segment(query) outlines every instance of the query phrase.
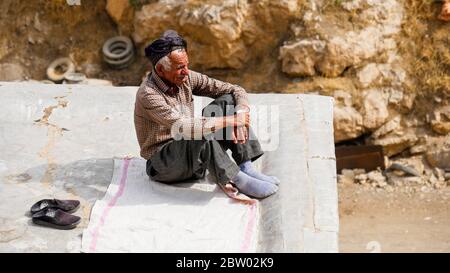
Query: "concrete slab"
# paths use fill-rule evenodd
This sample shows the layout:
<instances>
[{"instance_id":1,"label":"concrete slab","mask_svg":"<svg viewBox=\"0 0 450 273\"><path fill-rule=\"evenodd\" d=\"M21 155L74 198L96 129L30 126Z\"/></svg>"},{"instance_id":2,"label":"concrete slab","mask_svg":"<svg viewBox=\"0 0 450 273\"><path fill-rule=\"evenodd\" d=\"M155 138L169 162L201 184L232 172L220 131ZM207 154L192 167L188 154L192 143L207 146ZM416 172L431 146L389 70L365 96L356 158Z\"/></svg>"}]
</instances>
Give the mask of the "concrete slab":
<instances>
[{"instance_id":1,"label":"concrete slab","mask_svg":"<svg viewBox=\"0 0 450 273\"><path fill-rule=\"evenodd\" d=\"M104 195L112 177L114 157L140 156L134 129L133 114L136 87L91 86L87 85L58 85L0 82L0 100L3 106L0 111L0 197L3 201L0 205L0 252L80 252L82 230L87 226L92 205ZM337 236L339 223L338 219L336 178L332 118L333 98L311 95L251 94L253 125L266 153L258 163L258 167L263 170L268 169L280 178L283 184L277 194L261 202L261 210L258 251L263 252L338 252ZM81 201L82 207L77 213L83 220L77 229L67 231L60 231L33 225L27 212L33 203L43 198L76 199ZM196 113L200 113L201 108L209 102L210 98L196 98Z\"/></svg>"}]
</instances>

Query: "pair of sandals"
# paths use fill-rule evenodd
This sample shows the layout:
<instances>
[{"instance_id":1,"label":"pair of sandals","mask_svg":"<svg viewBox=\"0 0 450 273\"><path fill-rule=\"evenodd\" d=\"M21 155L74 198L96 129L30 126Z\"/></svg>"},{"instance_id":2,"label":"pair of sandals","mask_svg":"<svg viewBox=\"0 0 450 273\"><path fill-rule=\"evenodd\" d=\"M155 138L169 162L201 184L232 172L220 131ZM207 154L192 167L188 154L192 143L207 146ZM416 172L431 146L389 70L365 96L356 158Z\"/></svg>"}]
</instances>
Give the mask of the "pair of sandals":
<instances>
[{"instance_id":1,"label":"pair of sandals","mask_svg":"<svg viewBox=\"0 0 450 273\"><path fill-rule=\"evenodd\" d=\"M70 214L73 213L80 207L80 201L76 200L43 199L39 201L32 206L30 210L32 215L32 220L35 224L48 227L65 230L73 229L81 222L81 218Z\"/></svg>"}]
</instances>

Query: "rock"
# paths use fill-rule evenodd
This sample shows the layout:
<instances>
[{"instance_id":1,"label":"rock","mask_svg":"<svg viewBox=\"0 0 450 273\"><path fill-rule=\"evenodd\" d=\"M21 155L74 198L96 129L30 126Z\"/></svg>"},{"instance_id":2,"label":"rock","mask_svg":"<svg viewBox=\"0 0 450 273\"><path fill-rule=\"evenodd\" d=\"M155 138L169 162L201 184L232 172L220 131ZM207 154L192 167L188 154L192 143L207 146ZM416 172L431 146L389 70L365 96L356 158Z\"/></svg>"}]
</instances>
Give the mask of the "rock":
<instances>
[{"instance_id":1,"label":"rock","mask_svg":"<svg viewBox=\"0 0 450 273\"><path fill-rule=\"evenodd\" d=\"M348 185L353 184L353 179L350 179L344 175L337 175L337 181L339 184Z\"/></svg>"},{"instance_id":2,"label":"rock","mask_svg":"<svg viewBox=\"0 0 450 273\"><path fill-rule=\"evenodd\" d=\"M82 73L76 72L69 72L71 73L66 73L64 76L66 83L71 84L79 84L84 82L85 80L86 82L86 75Z\"/></svg>"},{"instance_id":3,"label":"rock","mask_svg":"<svg viewBox=\"0 0 450 273\"><path fill-rule=\"evenodd\" d=\"M345 91L341 90L335 90L333 94L335 100L335 104L341 106L353 106L353 102L352 95Z\"/></svg>"},{"instance_id":4,"label":"rock","mask_svg":"<svg viewBox=\"0 0 450 273\"><path fill-rule=\"evenodd\" d=\"M429 187L426 186L422 186L421 188L421 192L427 193L431 191Z\"/></svg>"},{"instance_id":5,"label":"rock","mask_svg":"<svg viewBox=\"0 0 450 273\"><path fill-rule=\"evenodd\" d=\"M400 106L404 107L405 109L409 111L410 110L413 108L416 96L416 94L414 93L406 93L408 94L403 94L403 98L401 102Z\"/></svg>"},{"instance_id":6,"label":"rock","mask_svg":"<svg viewBox=\"0 0 450 273\"><path fill-rule=\"evenodd\" d=\"M388 88L389 95L388 102L391 105L395 105L402 104L402 106L406 107L406 104L410 102L405 102L405 100L409 98L403 95L405 94L401 91L393 88Z\"/></svg>"},{"instance_id":7,"label":"rock","mask_svg":"<svg viewBox=\"0 0 450 273\"><path fill-rule=\"evenodd\" d=\"M440 173L437 175L436 176L434 172L428 177L428 181L431 186L435 189L441 189L447 186L445 185L447 184L444 179L443 174Z\"/></svg>"},{"instance_id":8,"label":"rock","mask_svg":"<svg viewBox=\"0 0 450 273\"><path fill-rule=\"evenodd\" d=\"M389 185L388 184L385 188L387 192L391 193L395 191L393 190L395 190L393 186Z\"/></svg>"},{"instance_id":9,"label":"rock","mask_svg":"<svg viewBox=\"0 0 450 273\"><path fill-rule=\"evenodd\" d=\"M358 175L362 174L366 174L366 171L363 169L353 169L353 172L355 176Z\"/></svg>"},{"instance_id":10,"label":"rock","mask_svg":"<svg viewBox=\"0 0 450 273\"><path fill-rule=\"evenodd\" d=\"M412 166L418 172L420 176L424 174L425 169L424 160L422 156L412 156L414 157L410 157L398 160L397 162L401 163L402 164Z\"/></svg>"},{"instance_id":11,"label":"rock","mask_svg":"<svg viewBox=\"0 0 450 273\"><path fill-rule=\"evenodd\" d=\"M439 168L434 168L433 171L434 175L437 177L438 181L442 181L441 182L445 181L445 176L444 178L445 173L444 170L443 170Z\"/></svg>"},{"instance_id":12,"label":"rock","mask_svg":"<svg viewBox=\"0 0 450 273\"><path fill-rule=\"evenodd\" d=\"M357 56L352 53L351 47L356 45L345 44L349 42L346 38L336 37L328 42L320 60L316 65L319 72L327 77L338 77L343 73L345 69L358 63L360 60Z\"/></svg>"},{"instance_id":13,"label":"rock","mask_svg":"<svg viewBox=\"0 0 450 273\"><path fill-rule=\"evenodd\" d=\"M42 32L43 30L42 24L41 23L39 19L39 15L40 14L36 13L34 18L34 22L33 26L37 31Z\"/></svg>"},{"instance_id":14,"label":"rock","mask_svg":"<svg viewBox=\"0 0 450 273\"><path fill-rule=\"evenodd\" d=\"M396 86L400 87L406 79L406 73L400 65L396 64L385 63L385 64L370 63L364 67L359 71L357 75L361 85L365 88L373 84L377 84L380 85L385 82L389 82L392 86Z\"/></svg>"},{"instance_id":15,"label":"rock","mask_svg":"<svg viewBox=\"0 0 450 273\"><path fill-rule=\"evenodd\" d=\"M346 185L353 184L355 179L355 174L353 170L346 169L342 169L344 170L341 170L341 175L338 175L338 183Z\"/></svg>"},{"instance_id":16,"label":"rock","mask_svg":"<svg viewBox=\"0 0 450 273\"><path fill-rule=\"evenodd\" d=\"M106 10L109 15L113 20L122 30L122 34L126 34L131 33L132 29L132 25L134 14L133 8L130 4L130 0L107 0Z\"/></svg>"},{"instance_id":17,"label":"rock","mask_svg":"<svg viewBox=\"0 0 450 273\"><path fill-rule=\"evenodd\" d=\"M380 76L380 72L378 68L377 69L377 64L373 63L371 63L367 65L362 69L358 72L358 78L362 86L363 87L367 87L376 79Z\"/></svg>"},{"instance_id":18,"label":"rock","mask_svg":"<svg viewBox=\"0 0 450 273\"><path fill-rule=\"evenodd\" d=\"M335 142L339 142L344 140L353 139L359 137L363 132L362 120L362 116L352 105L352 96L348 93L342 90L338 90L334 92L335 105L334 106L334 138Z\"/></svg>"},{"instance_id":19,"label":"rock","mask_svg":"<svg viewBox=\"0 0 450 273\"><path fill-rule=\"evenodd\" d=\"M369 182L373 187L377 187L382 188L388 185L387 184L386 178L379 170L375 170L368 173L367 172L367 177L369 181Z\"/></svg>"},{"instance_id":20,"label":"rock","mask_svg":"<svg viewBox=\"0 0 450 273\"><path fill-rule=\"evenodd\" d=\"M405 177L397 176L391 173L387 173L387 180L389 185L392 185L396 187L411 186L425 185L425 182L422 177L418 177L414 176L410 177Z\"/></svg>"},{"instance_id":21,"label":"rock","mask_svg":"<svg viewBox=\"0 0 450 273\"><path fill-rule=\"evenodd\" d=\"M363 119L363 124L365 128L370 129L375 129L379 127L385 123L389 116L387 105L387 97L385 93L381 90L377 89L371 89L363 92L363 107L362 111Z\"/></svg>"},{"instance_id":22,"label":"rock","mask_svg":"<svg viewBox=\"0 0 450 273\"><path fill-rule=\"evenodd\" d=\"M350 106L334 106L334 138L335 142L339 142L344 140L353 139L359 137L363 132L363 119L361 114L354 108Z\"/></svg>"},{"instance_id":23,"label":"rock","mask_svg":"<svg viewBox=\"0 0 450 273\"><path fill-rule=\"evenodd\" d=\"M425 145L415 145L410 148L410 153L413 154L420 154L426 152L427 148L427 146Z\"/></svg>"},{"instance_id":24,"label":"rock","mask_svg":"<svg viewBox=\"0 0 450 273\"><path fill-rule=\"evenodd\" d=\"M190 62L193 67L204 68L231 68L235 69L242 68L245 63L252 58L259 59L263 56L269 56L275 47L281 40L292 19L296 18L300 10L298 0L274 1L241 1L237 0L215 1L203 1L201 5L195 1L170 0L154 2L143 6L141 11L136 12L135 16L133 37L136 43L143 45L158 37L167 29L175 29L187 39L190 55Z\"/></svg>"},{"instance_id":25,"label":"rock","mask_svg":"<svg viewBox=\"0 0 450 273\"><path fill-rule=\"evenodd\" d=\"M439 182L439 181L435 175L433 174L435 173L431 173L428 177L428 181L430 185L431 184L433 187L434 185L435 184Z\"/></svg>"},{"instance_id":26,"label":"rock","mask_svg":"<svg viewBox=\"0 0 450 273\"><path fill-rule=\"evenodd\" d=\"M35 44L36 41L32 38L34 37L29 36L28 38L28 42L31 44Z\"/></svg>"},{"instance_id":27,"label":"rock","mask_svg":"<svg viewBox=\"0 0 450 273\"><path fill-rule=\"evenodd\" d=\"M425 183L425 182L423 178L421 177L404 177L403 180L405 183L420 185L426 184Z\"/></svg>"},{"instance_id":28,"label":"rock","mask_svg":"<svg viewBox=\"0 0 450 273\"><path fill-rule=\"evenodd\" d=\"M433 167L437 167L443 169L445 169L450 168L450 137L445 138L448 142L443 143L439 143L438 145L430 147L429 148L425 155L425 159L426 158L428 163Z\"/></svg>"},{"instance_id":29,"label":"rock","mask_svg":"<svg viewBox=\"0 0 450 273\"><path fill-rule=\"evenodd\" d=\"M431 121L431 125L433 130L438 133L441 134L445 135L449 133L450 133L450 106L445 106L439 108L434 111L434 115L432 120Z\"/></svg>"},{"instance_id":30,"label":"rock","mask_svg":"<svg viewBox=\"0 0 450 273\"><path fill-rule=\"evenodd\" d=\"M282 61L282 71L287 74L291 76L299 77L308 76L315 76L316 74L315 66L320 58L323 51L325 47L325 42L320 40L310 39L304 39L289 45L285 45L280 48L280 53L279 57Z\"/></svg>"},{"instance_id":31,"label":"rock","mask_svg":"<svg viewBox=\"0 0 450 273\"><path fill-rule=\"evenodd\" d=\"M22 66L18 64L6 63L4 64L0 64L0 81L21 81L26 79L26 75Z\"/></svg>"},{"instance_id":32,"label":"rock","mask_svg":"<svg viewBox=\"0 0 450 273\"><path fill-rule=\"evenodd\" d=\"M363 173L364 174L359 174L355 176L355 181L358 183L363 185L364 184L367 182L367 178L368 178L367 174Z\"/></svg>"},{"instance_id":33,"label":"rock","mask_svg":"<svg viewBox=\"0 0 450 273\"><path fill-rule=\"evenodd\" d=\"M416 135L412 132L410 132L400 136L387 136L383 138L379 139L373 141L372 144L376 145L380 145L383 146L384 154L390 157L391 156L395 155L400 153L406 149L412 146L416 143L418 139Z\"/></svg>"},{"instance_id":34,"label":"rock","mask_svg":"<svg viewBox=\"0 0 450 273\"><path fill-rule=\"evenodd\" d=\"M450 182L450 172L445 172L444 174L444 178L445 180Z\"/></svg>"},{"instance_id":35,"label":"rock","mask_svg":"<svg viewBox=\"0 0 450 273\"><path fill-rule=\"evenodd\" d=\"M357 10L369 25L359 31L347 31L345 35L332 37L328 40L324 55L324 57L318 65L318 69L324 74L328 76L333 77L340 75L348 66L357 66L362 62L371 58L381 53L396 48L396 43L390 36L400 31L403 11L401 6L396 0L381 1L367 0L365 1L359 1L362 3Z\"/></svg>"},{"instance_id":36,"label":"rock","mask_svg":"<svg viewBox=\"0 0 450 273\"><path fill-rule=\"evenodd\" d=\"M95 77L99 75L102 71L102 70L101 66L97 64L85 63L81 65L81 71L88 77Z\"/></svg>"},{"instance_id":37,"label":"rock","mask_svg":"<svg viewBox=\"0 0 450 273\"><path fill-rule=\"evenodd\" d=\"M322 12L322 8L331 1L305 1L304 5L305 9L302 24L294 23L291 28L294 38L280 49L279 57L282 61L282 71L290 76L299 77L309 77L317 75L328 77L351 77L353 68L357 70L357 77L364 89L373 85L382 85L386 83L400 90L407 79L407 74L402 67L403 61L397 53L397 45L395 35L401 31L402 20L404 11L401 3L396 0L359 0L357 1L337 1L332 5L341 5L346 8L339 10L333 10L333 14ZM346 75L347 70L351 71Z\"/></svg>"},{"instance_id":38,"label":"rock","mask_svg":"<svg viewBox=\"0 0 450 273\"><path fill-rule=\"evenodd\" d=\"M375 139L386 135L387 134L399 128L400 127L401 117L402 116L397 116L392 119L376 130L371 136L371 137Z\"/></svg>"}]
</instances>

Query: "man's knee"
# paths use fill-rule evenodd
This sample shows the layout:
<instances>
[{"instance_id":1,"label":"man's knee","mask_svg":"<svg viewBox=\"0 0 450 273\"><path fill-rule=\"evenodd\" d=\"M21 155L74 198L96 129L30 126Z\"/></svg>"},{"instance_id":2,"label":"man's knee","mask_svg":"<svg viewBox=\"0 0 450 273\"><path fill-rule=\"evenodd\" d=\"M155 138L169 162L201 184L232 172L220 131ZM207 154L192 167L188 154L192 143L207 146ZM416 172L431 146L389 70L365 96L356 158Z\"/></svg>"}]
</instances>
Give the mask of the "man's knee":
<instances>
[{"instance_id":1,"label":"man's knee","mask_svg":"<svg viewBox=\"0 0 450 273\"><path fill-rule=\"evenodd\" d=\"M225 94L215 99L214 101L219 102L224 102L228 105L235 105L235 100L233 95L231 94Z\"/></svg>"},{"instance_id":2,"label":"man's knee","mask_svg":"<svg viewBox=\"0 0 450 273\"><path fill-rule=\"evenodd\" d=\"M234 110L235 102L233 95L229 94L225 94L218 98L217 98L204 108L202 112L202 115L208 117L214 117L230 115L234 114Z\"/></svg>"}]
</instances>

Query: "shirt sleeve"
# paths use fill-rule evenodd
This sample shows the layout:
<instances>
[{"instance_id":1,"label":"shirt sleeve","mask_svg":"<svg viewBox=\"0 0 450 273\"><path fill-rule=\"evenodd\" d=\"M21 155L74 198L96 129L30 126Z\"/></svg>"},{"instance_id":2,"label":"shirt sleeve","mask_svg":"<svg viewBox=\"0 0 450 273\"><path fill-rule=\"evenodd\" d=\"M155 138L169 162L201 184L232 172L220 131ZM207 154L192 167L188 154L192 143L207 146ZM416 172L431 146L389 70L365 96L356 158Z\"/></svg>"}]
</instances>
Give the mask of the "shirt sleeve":
<instances>
[{"instance_id":1,"label":"shirt sleeve","mask_svg":"<svg viewBox=\"0 0 450 273\"><path fill-rule=\"evenodd\" d=\"M192 89L192 94L200 96L205 96L213 98L217 98L225 94L231 94L235 97L236 105L248 105L248 98L247 93L244 88L240 87L240 86L228 83L212 78L200 73L191 70L189 76Z\"/></svg>"},{"instance_id":2,"label":"shirt sleeve","mask_svg":"<svg viewBox=\"0 0 450 273\"><path fill-rule=\"evenodd\" d=\"M192 117L190 111L186 109L178 109L168 104L160 93L147 87L141 94L139 98L145 112L152 121L158 124L171 129L172 137L176 138L182 136L186 139L202 139L202 136L213 132L216 118L204 117Z\"/></svg>"}]
</instances>

